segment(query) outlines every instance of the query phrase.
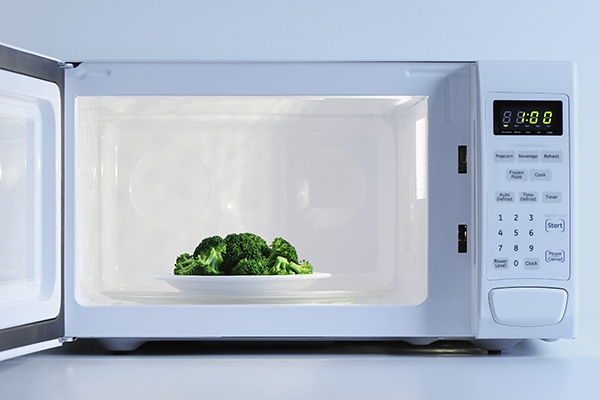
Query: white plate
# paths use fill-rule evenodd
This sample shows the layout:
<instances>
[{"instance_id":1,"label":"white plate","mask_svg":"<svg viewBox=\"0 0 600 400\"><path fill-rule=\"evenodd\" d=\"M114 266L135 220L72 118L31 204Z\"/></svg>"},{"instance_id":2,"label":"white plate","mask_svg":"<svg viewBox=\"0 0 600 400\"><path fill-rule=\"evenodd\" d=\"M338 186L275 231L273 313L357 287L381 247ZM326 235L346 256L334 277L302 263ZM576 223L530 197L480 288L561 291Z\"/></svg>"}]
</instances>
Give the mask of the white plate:
<instances>
[{"instance_id":1,"label":"white plate","mask_svg":"<svg viewBox=\"0 0 600 400\"><path fill-rule=\"evenodd\" d=\"M182 292L211 293L231 294L250 293L258 295L272 293L278 293L304 290L314 284L319 280L331 277L331 273L323 273L315 272L312 274L290 275L266 275L252 276L248 275L208 276L155 275L155 278L167 282L168 284Z\"/></svg>"}]
</instances>

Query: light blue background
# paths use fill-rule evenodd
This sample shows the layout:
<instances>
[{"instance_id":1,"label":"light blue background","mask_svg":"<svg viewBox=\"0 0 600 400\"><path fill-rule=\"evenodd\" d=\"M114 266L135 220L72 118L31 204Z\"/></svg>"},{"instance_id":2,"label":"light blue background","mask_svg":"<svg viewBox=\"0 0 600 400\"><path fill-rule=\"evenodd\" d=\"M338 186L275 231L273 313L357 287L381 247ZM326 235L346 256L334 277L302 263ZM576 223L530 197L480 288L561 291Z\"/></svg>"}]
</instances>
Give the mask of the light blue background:
<instances>
[{"instance_id":1,"label":"light blue background","mask_svg":"<svg viewBox=\"0 0 600 400\"><path fill-rule=\"evenodd\" d=\"M129 0L82 1L78 0L41 1L1 1L0 6L0 42L68 61L140 59L223 60L473 60L481 59L572 60L579 66L580 190L580 289L580 333L577 340L562 346L600 353L593 340L600 335L600 232L600 164L600 51L600 2L580 0L493 1L477 0L427 0L405 1L377 0L257 0L253 1Z\"/></svg>"}]
</instances>

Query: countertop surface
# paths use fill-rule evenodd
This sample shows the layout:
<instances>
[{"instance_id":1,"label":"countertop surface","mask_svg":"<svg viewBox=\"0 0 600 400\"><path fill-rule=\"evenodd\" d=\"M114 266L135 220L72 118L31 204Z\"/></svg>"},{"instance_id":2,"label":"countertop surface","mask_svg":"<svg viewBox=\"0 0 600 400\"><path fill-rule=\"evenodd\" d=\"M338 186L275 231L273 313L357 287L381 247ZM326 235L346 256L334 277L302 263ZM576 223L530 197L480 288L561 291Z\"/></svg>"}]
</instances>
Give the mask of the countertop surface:
<instances>
[{"instance_id":1,"label":"countertop surface","mask_svg":"<svg viewBox=\"0 0 600 400\"><path fill-rule=\"evenodd\" d=\"M96 341L89 339L66 344L62 347L4 361L0 365L0 399L61 399L166 399L230 398L291 399L545 399L600 399L600 352L593 344L593 336L576 340L563 340L552 343L535 340L525 340L500 355L490 355L466 342L442 341L426 346L415 346L400 342L266 343L150 342L131 353L117 354L104 350Z\"/></svg>"}]
</instances>

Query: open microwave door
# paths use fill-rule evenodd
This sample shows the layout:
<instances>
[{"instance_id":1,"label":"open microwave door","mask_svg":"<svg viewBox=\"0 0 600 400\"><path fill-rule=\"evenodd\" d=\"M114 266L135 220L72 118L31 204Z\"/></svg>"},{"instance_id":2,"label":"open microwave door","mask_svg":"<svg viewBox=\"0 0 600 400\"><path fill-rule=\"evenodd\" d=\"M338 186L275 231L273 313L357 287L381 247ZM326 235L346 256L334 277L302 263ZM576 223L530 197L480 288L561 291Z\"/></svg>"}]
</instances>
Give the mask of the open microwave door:
<instances>
[{"instance_id":1,"label":"open microwave door","mask_svg":"<svg viewBox=\"0 0 600 400\"><path fill-rule=\"evenodd\" d=\"M59 62L0 45L0 360L6 359L60 345L64 330L62 282L62 159L62 98L64 75Z\"/></svg>"}]
</instances>

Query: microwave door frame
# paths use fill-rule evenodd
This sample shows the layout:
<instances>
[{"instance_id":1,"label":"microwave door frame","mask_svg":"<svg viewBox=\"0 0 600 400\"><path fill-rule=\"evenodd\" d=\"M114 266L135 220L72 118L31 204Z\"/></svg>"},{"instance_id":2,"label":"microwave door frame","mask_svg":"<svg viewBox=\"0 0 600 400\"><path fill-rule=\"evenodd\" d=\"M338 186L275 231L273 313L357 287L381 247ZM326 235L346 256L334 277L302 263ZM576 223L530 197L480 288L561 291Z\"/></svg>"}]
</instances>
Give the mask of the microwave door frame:
<instances>
[{"instance_id":1,"label":"microwave door frame","mask_svg":"<svg viewBox=\"0 0 600 400\"><path fill-rule=\"evenodd\" d=\"M33 197L40 197L40 218L45 218L40 226L44 225L44 234L40 234L40 240L34 243L34 251L41 253L43 248L49 248L53 256L44 258L40 265L42 281L51 276L52 311L39 311L45 307L39 295L23 312L24 316L19 322L9 323L0 330L0 361L62 345L65 328L64 317L64 265L62 256L63 230L63 192L62 177L64 173L63 153L64 133L63 125L64 115L64 73L61 62L0 44L0 72L14 74L16 83L22 80L22 76L35 78L33 86L37 87L38 80L46 81L40 84L50 90L44 91L51 93L52 104L51 108L54 121L60 122L59 126L53 125L51 129L44 130L39 134L40 138L46 135L54 135L52 149L42 154L55 166L55 172L44 170L45 162L39 172L41 185L47 186L46 178L51 176L53 186L51 203L48 203L48 196L41 196L38 191ZM5 300L5 310L0 303L0 321L8 314L11 307ZM52 218L53 225L50 231L45 230L47 218ZM43 94L40 98L34 95L32 99L42 101L47 94ZM0 95L4 88L4 82L0 81ZM49 82L58 86L58 91L53 87L45 82ZM36 222L34 231L42 230ZM39 139L36 133L34 144ZM26 210L25 214L35 213ZM21 94L17 91L9 93ZM47 125L41 124L43 129ZM22 90L19 85L17 90ZM40 146L36 143L33 147ZM22 89L28 91L34 89Z\"/></svg>"}]
</instances>

